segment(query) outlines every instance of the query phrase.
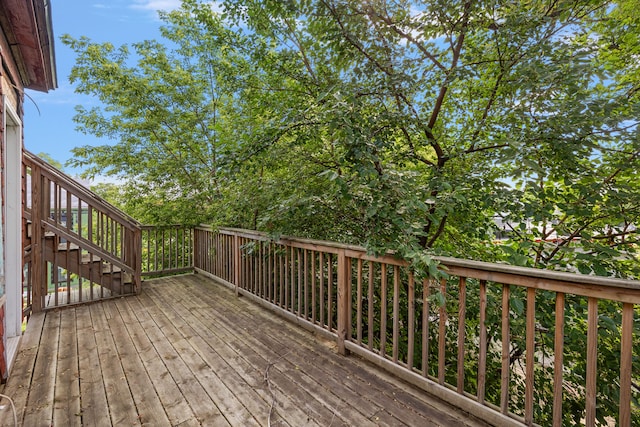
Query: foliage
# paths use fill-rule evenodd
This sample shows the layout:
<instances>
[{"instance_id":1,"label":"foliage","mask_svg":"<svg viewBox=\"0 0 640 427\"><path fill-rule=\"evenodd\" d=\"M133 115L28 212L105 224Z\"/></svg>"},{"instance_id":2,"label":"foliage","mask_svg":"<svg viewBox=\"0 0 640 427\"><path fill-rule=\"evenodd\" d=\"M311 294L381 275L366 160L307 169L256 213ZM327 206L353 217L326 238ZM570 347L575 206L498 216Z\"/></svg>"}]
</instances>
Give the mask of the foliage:
<instances>
[{"instance_id":1,"label":"foliage","mask_svg":"<svg viewBox=\"0 0 640 427\"><path fill-rule=\"evenodd\" d=\"M436 273L433 255L439 254L616 277L640 278L637 225L640 221L640 137L638 133L640 69L638 65L640 18L634 2L589 0L511 2L487 1L226 0L221 14L212 13L208 2L185 0L180 10L162 14L164 43L147 41L119 47L64 36L63 41L79 55L70 78L79 92L96 96L103 106L90 109L79 107L76 121L82 131L114 139L114 145L76 148L72 165L88 167L87 174L111 173L126 181L116 194L125 209L148 222L207 222L365 245L374 254L391 250L412 262L412 267L423 276ZM603 327L600 332L602 356L613 355L620 338ZM615 396L598 390L599 417L615 413ZM567 342L567 359L579 369L582 348L580 339ZM579 326L586 302L572 299L567 316ZM554 301L541 295L537 304L541 313L552 314ZM598 366L603 377L617 375L604 359ZM615 318L616 307L602 307L603 317ZM514 363L522 358L516 341ZM494 243L497 231L509 237ZM468 336L478 335L471 320ZM535 381L545 385L544 371ZM549 414L539 413L541 424ZM544 335L540 345L550 345Z\"/></svg>"},{"instance_id":2,"label":"foliage","mask_svg":"<svg viewBox=\"0 0 640 427\"><path fill-rule=\"evenodd\" d=\"M41 152L37 154L37 158L38 157L42 159L59 170L62 171L64 170L64 167L62 163L56 160L49 154L44 152Z\"/></svg>"},{"instance_id":3,"label":"foliage","mask_svg":"<svg viewBox=\"0 0 640 427\"><path fill-rule=\"evenodd\" d=\"M161 14L165 44L147 41L120 48L65 36L63 40L79 54L71 78L80 92L96 95L106 107L77 110L80 129L117 140L115 145L76 148L74 166L89 166L87 174L108 173L127 179L126 192L144 215L161 210L154 220L203 221L364 244L374 253L392 249L426 268L423 251L599 274L632 277L638 275L636 225L640 206L634 171L638 165L637 110L638 69L628 59L638 50L636 39L625 34L637 26L638 16L629 3L612 4L597 1L539 2L515 6L498 2L433 2L225 1L223 15L213 14L206 3L188 0L179 11ZM496 230L495 217L501 217L512 239L502 246L490 245Z\"/></svg>"}]
</instances>

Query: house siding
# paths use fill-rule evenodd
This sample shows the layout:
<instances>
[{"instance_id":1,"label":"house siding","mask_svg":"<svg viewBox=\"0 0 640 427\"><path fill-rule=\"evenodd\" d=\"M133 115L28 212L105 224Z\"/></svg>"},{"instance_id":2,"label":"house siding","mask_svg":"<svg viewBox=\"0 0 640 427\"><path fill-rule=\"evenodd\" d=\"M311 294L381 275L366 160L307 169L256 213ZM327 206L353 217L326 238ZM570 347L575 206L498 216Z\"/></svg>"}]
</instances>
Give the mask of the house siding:
<instances>
[{"instance_id":1,"label":"house siding","mask_svg":"<svg viewBox=\"0 0 640 427\"><path fill-rule=\"evenodd\" d=\"M0 284L3 290L0 294L0 381L7 378L16 349L15 343L21 334L22 315L23 249L19 232L23 224L23 214L20 209L22 173L21 164L23 142L24 88L45 92L57 87L50 1L40 0L1 0L0 5L0 88L0 171L0 226Z\"/></svg>"},{"instance_id":2,"label":"house siding","mask_svg":"<svg viewBox=\"0 0 640 427\"><path fill-rule=\"evenodd\" d=\"M7 182L5 159L6 155L6 136L5 131L6 127L7 105L11 107L18 115L22 122L23 110L22 105L24 88L15 72L15 62L8 49L0 49L0 55L2 59L0 69L0 171L0 183L2 191L0 195L0 219L1 223L0 234L0 242L2 246L0 252L0 286L2 290L0 300L0 381L4 383L9 376L9 356L7 352L7 333L8 329L6 313L6 279L5 274L7 266L6 255L8 251L18 251L22 252L22 248L7 247L6 232L8 224L6 222L6 202L4 194ZM0 47L8 43L0 31ZM14 284L14 286L21 286L21 284Z\"/></svg>"}]
</instances>

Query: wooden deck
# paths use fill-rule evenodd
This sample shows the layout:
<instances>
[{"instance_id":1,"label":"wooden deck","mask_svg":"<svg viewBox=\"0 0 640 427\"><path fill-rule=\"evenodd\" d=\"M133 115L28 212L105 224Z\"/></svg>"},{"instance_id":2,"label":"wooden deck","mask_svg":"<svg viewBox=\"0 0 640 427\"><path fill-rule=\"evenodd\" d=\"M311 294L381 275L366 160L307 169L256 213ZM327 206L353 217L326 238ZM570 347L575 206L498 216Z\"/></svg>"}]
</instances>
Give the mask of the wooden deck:
<instances>
[{"instance_id":1,"label":"wooden deck","mask_svg":"<svg viewBox=\"0 0 640 427\"><path fill-rule=\"evenodd\" d=\"M483 426L482 422L466 416L450 406L391 376L355 356L345 357L336 354L333 343L326 342L243 298L238 298L228 289L200 275L187 275L144 282L141 295L51 311L33 316L25 333L12 375L2 392L15 401L19 426L77 426L81 425L220 426L365 426L369 425L410 426ZM14 422L8 399L1 399L0 425L12 426Z\"/></svg>"}]
</instances>

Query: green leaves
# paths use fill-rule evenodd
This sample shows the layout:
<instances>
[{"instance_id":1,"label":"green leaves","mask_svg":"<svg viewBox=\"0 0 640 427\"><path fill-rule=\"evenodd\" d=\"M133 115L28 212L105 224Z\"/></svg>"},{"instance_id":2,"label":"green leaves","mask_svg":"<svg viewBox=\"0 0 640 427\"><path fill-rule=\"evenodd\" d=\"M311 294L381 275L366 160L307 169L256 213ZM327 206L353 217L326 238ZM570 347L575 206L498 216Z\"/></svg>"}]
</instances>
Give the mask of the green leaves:
<instances>
[{"instance_id":1,"label":"green leaves","mask_svg":"<svg viewBox=\"0 0 640 427\"><path fill-rule=\"evenodd\" d=\"M207 1L185 0L181 9L162 15L164 41L143 41L120 47L64 36L62 41L75 51L78 59L70 78L77 91L97 97L98 107L78 107L76 121L80 130L113 139L113 145L75 148L73 165L85 167L87 175L114 174L126 183L118 188L105 187L100 190L143 221L204 223L262 229L274 236L285 234L366 245L372 254L392 251L409 262L417 278L447 278L433 258L437 254L617 277L640 277L638 226L640 222L640 140L637 121L640 116L639 19L634 1L609 2L592 0L508 2L305 0L223 0L223 15L213 14ZM616 345L611 324L616 307L606 307L601 322L602 345L611 353ZM584 301L571 301L566 321L580 326L584 316ZM580 384L581 348L571 348L565 356L575 367L571 381ZM566 422L581 420L570 416L584 406L573 397L565 403ZM523 322L522 299L512 298L511 309L517 322ZM597 398L604 411L614 412L615 401L606 394ZM552 315L554 301L549 298L537 302L541 313ZM448 298L435 292L431 297L442 305ZM537 414L543 425L548 407ZM541 373L535 383L548 384Z\"/></svg>"}]
</instances>

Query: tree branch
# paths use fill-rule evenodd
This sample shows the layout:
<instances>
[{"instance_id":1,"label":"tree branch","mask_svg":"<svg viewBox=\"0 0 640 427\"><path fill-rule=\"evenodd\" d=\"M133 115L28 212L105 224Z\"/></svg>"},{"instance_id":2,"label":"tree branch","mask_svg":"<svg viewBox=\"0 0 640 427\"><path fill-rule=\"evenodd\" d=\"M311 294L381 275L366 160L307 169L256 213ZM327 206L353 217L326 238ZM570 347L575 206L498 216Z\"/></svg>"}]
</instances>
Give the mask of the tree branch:
<instances>
[{"instance_id":1,"label":"tree branch","mask_svg":"<svg viewBox=\"0 0 640 427\"><path fill-rule=\"evenodd\" d=\"M446 67L432 54L428 51L424 45L417 40L409 33L404 32L399 28L397 26L388 15L386 16L376 13L372 6L367 8L370 18L377 18L383 22L393 30L397 34L417 47L423 54L427 58L437 67L443 71L446 71Z\"/></svg>"}]
</instances>

